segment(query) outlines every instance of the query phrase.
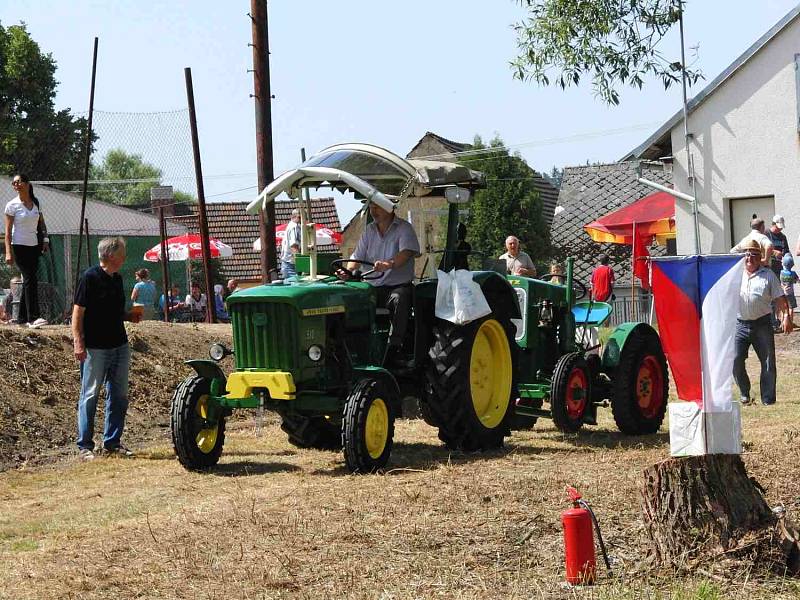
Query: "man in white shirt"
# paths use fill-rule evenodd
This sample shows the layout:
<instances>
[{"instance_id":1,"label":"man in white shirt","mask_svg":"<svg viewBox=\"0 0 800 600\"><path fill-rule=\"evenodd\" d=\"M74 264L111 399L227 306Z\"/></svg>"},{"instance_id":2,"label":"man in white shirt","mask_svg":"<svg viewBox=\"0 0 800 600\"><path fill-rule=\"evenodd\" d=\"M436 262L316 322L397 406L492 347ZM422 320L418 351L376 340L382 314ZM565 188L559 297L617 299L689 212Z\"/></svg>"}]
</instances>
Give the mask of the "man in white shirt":
<instances>
[{"instance_id":1,"label":"man in white shirt","mask_svg":"<svg viewBox=\"0 0 800 600\"><path fill-rule=\"evenodd\" d=\"M295 254L300 252L301 231L300 228L300 210L296 208L292 210L290 219L285 230L281 245L281 254L280 258L281 268L281 272L283 279L296 275L295 260Z\"/></svg>"},{"instance_id":2,"label":"man in white shirt","mask_svg":"<svg viewBox=\"0 0 800 600\"><path fill-rule=\"evenodd\" d=\"M507 252L501 255L498 259L506 261L507 271L508 274L530 277L536 277L536 269L532 260L528 254L520 250L520 243L517 237L513 236L508 236L505 241Z\"/></svg>"},{"instance_id":3,"label":"man in white shirt","mask_svg":"<svg viewBox=\"0 0 800 600\"><path fill-rule=\"evenodd\" d=\"M756 240L751 240L743 248L745 255L745 267L743 271L735 336L735 356L733 368L733 376L739 388L743 404L748 404L752 401L750 381L744 365L752 344L761 365L760 384L761 399L764 405L775 404L777 372L775 361L774 333L771 320L773 302L782 317L783 331L788 334L793 328L790 309L779 280L770 269L762 265L761 247Z\"/></svg>"},{"instance_id":4,"label":"man in white shirt","mask_svg":"<svg viewBox=\"0 0 800 600\"><path fill-rule=\"evenodd\" d=\"M412 299L412 290L411 283L414 277L414 259L420 255L419 241L412 225L395 214L394 210L390 211L371 201L368 208L373 221L367 225L350 259L355 260L364 260L374 263L374 270L384 273L383 277L367 280L375 288L378 306L385 306L392 312L392 323L384 365L396 361L407 329ZM348 268L352 270L358 267L358 263L348 263Z\"/></svg>"},{"instance_id":5,"label":"man in white shirt","mask_svg":"<svg viewBox=\"0 0 800 600\"><path fill-rule=\"evenodd\" d=\"M770 239L765 233L766 230L764 220L759 218L755 218L751 220L751 231L737 244L729 250L732 253L744 253L750 240L755 240L759 244L761 251L761 264L765 266L769 266L773 252L773 245Z\"/></svg>"}]
</instances>

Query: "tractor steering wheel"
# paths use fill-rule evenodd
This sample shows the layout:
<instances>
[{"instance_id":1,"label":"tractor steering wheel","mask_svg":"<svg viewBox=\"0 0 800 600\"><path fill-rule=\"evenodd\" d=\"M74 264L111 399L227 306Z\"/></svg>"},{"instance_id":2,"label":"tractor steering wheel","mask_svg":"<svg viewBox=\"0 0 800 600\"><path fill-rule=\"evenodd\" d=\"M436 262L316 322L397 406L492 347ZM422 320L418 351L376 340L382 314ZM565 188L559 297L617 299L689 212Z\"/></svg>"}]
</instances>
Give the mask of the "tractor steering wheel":
<instances>
[{"instance_id":1,"label":"tractor steering wheel","mask_svg":"<svg viewBox=\"0 0 800 600\"><path fill-rule=\"evenodd\" d=\"M384 276L384 272L376 271L374 268L360 274L350 270L345 265L349 263L356 263L367 266L374 267L374 263L366 260L350 259L336 259L330 263L331 268L336 276L341 280L345 281L349 280L356 281L366 281L377 280ZM369 276L376 273L376 276Z\"/></svg>"},{"instance_id":2,"label":"tractor steering wheel","mask_svg":"<svg viewBox=\"0 0 800 600\"><path fill-rule=\"evenodd\" d=\"M583 299L587 294L587 289L585 285L581 281L573 279L572 286L574 294L574 299L577 300ZM547 273L540 277L541 280L548 281L554 277L565 277L564 275L551 273Z\"/></svg>"}]
</instances>

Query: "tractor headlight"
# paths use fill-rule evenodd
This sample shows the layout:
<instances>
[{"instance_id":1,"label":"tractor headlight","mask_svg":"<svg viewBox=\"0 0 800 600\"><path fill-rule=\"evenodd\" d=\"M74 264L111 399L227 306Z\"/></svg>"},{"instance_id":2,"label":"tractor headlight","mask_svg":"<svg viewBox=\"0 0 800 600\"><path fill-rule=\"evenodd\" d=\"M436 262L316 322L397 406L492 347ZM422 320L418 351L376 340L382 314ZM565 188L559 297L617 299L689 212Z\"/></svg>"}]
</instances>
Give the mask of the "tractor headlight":
<instances>
[{"instance_id":1,"label":"tractor headlight","mask_svg":"<svg viewBox=\"0 0 800 600\"><path fill-rule=\"evenodd\" d=\"M221 360L226 356L233 353L221 343L215 343L210 346L209 351L209 355L211 359L217 362Z\"/></svg>"},{"instance_id":2,"label":"tractor headlight","mask_svg":"<svg viewBox=\"0 0 800 600\"><path fill-rule=\"evenodd\" d=\"M311 345L308 350L308 355L309 359L315 362L321 360L323 353L322 348L317 345Z\"/></svg>"}]
</instances>

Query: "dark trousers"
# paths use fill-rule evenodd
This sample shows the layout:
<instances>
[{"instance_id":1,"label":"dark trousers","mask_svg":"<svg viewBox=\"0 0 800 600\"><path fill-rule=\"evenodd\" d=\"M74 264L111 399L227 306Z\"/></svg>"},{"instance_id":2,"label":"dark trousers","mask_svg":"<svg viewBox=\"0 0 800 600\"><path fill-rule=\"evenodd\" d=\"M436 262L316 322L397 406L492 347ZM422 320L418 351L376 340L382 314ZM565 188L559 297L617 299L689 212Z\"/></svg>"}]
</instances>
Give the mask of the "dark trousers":
<instances>
[{"instance_id":1,"label":"dark trousers","mask_svg":"<svg viewBox=\"0 0 800 600\"><path fill-rule=\"evenodd\" d=\"M401 346L407 330L412 300L412 285L409 283L396 286L376 286L376 297L378 306L385 306L391 313L392 317L392 321L388 344L390 346L397 347Z\"/></svg>"},{"instance_id":2,"label":"dark trousers","mask_svg":"<svg viewBox=\"0 0 800 600\"><path fill-rule=\"evenodd\" d=\"M750 321L738 320L735 337L735 347L736 351L733 368L733 375L743 397L751 398L750 381L745 368L745 361L748 356L749 348L752 344L761 366L760 383L761 400L763 404L774 404L776 400L776 387L777 373L775 359L774 334L771 321L771 313L758 319Z\"/></svg>"},{"instance_id":3,"label":"dark trousers","mask_svg":"<svg viewBox=\"0 0 800 600\"><path fill-rule=\"evenodd\" d=\"M23 282L19 308L19 323L33 322L40 317L38 298L38 279L37 275L40 252L38 246L12 245L15 262L22 275Z\"/></svg>"}]
</instances>

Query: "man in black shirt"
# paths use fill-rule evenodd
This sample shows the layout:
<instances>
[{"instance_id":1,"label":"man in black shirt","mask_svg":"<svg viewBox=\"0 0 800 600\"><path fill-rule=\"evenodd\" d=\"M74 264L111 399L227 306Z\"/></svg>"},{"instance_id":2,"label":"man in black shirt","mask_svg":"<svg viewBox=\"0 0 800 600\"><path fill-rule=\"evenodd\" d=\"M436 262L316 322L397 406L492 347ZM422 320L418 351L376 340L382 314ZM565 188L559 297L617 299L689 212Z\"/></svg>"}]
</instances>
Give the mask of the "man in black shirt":
<instances>
[{"instance_id":1,"label":"man in black shirt","mask_svg":"<svg viewBox=\"0 0 800 600\"><path fill-rule=\"evenodd\" d=\"M787 238L783 231L785 227L785 221L783 216L779 215L774 215L770 229L766 231L766 235L773 244L773 254L770 258L770 268L778 277L782 268L782 258L787 253L791 254Z\"/></svg>"},{"instance_id":2,"label":"man in black shirt","mask_svg":"<svg viewBox=\"0 0 800 600\"><path fill-rule=\"evenodd\" d=\"M121 444L128 402L128 381L130 354L124 320L138 322L142 314L125 312L126 297L119 271L126 258L125 241L119 237L102 239L98 245L99 266L90 267L81 275L75 294L72 318L75 357L81 364L81 390L78 405L78 445L81 459L94 460L94 424L97 402L101 388L105 383L106 397L103 448L109 455L128 456L133 454Z\"/></svg>"}]
</instances>

